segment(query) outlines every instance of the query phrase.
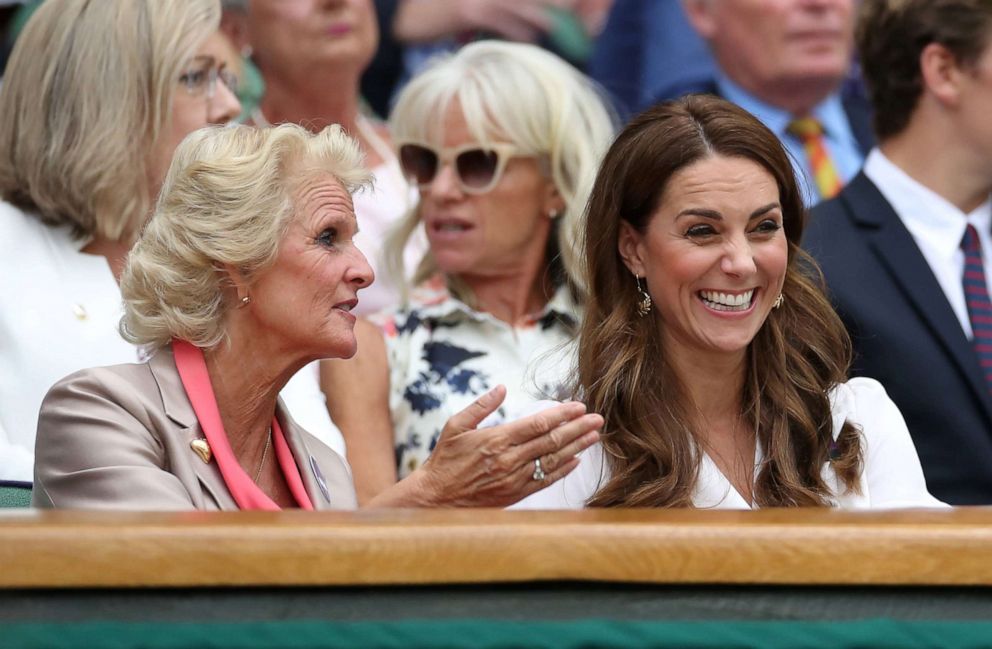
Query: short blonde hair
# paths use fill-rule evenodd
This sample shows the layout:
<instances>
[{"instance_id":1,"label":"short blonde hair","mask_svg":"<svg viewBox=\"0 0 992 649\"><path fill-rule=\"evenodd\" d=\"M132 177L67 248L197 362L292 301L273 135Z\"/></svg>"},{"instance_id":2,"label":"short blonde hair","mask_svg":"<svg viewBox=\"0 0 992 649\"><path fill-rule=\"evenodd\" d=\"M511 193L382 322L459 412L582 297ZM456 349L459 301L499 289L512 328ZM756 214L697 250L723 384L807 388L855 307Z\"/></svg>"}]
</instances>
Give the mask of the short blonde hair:
<instances>
[{"instance_id":1,"label":"short blonde hair","mask_svg":"<svg viewBox=\"0 0 992 649\"><path fill-rule=\"evenodd\" d=\"M97 235L113 240L125 240L135 235L150 211L151 201L146 169L146 156L170 120L172 97L183 67L196 50L219 27L220 7L218 0L64 0L43 3L17 39L0 92L0 195L51 225L70 224L78 237Z\"/></svg>"},{"instance_id":2,"label":"short blonde hair","mask_svg":"<svg viewBox=\"0 0 992 649\"><path fill-rule=\"evenodd\" d=\"M349 193L367 185L370 179L359 146L335 124L314 135L296 124L284 124L267 130L246 126L203 128L189 135L177 148L153 214L132 250L120 282L125 312L119 329L126 340L156 349L179 337L205 349L219 344L225 337L224 317L231 304L224 298L231 285L225 266L236 268L249 284L258 272L272 264L295 211L298 186L319 174L332 174Z\"/></svg>"},{"instance_id":3,"label":"short blonde hair","mask_svg":"<svg viewBox=\"0 0 992 649\"><path fill-rule=\"evenodd\" d=\"M586 201L600 161L614 135L616 120L596 84L558 57L534 45L483 40L466 46L454 54L437 58L401 91L390 118L390 130L396 140L439 141L443 136L448 108L456 101L462 109L469 131L480 143L509 141L523 152L546 159L549 174L566 206L556 222L554 235L566 277L573 285L581 286L579 242ZM420 221L419 213L415 208L387 244L388 272L397 277L402 276L400 251ZM429 253L413 279L419 282L437 271Z\"/></svg>"}]
</instances>

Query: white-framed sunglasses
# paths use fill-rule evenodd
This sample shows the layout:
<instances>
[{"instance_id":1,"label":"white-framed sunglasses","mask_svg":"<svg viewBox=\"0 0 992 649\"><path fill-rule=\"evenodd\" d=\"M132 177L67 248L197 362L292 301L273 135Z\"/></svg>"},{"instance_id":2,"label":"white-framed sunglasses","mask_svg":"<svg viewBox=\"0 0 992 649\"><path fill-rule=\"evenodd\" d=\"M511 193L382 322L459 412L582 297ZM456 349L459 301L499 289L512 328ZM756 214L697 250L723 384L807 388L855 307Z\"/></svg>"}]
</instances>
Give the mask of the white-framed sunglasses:
<instances>
[{"instance_id":1,"label":"white-framed sunglasses","mask_svg":"<svg viewBox=\"0 0 992 649\"><path fill-rule=\"evenodd\" d=\"M481 194L490 191L500 180L509 159L523 155L515 145L507 143L477 144L467 144L455 147L437 148L422 142L405 140L398 143L399 162L404 174L410 181L421 189L427 188L434 180L442 165L451 163L461 190L470 194Z\"/></svg>"}]
</instances>

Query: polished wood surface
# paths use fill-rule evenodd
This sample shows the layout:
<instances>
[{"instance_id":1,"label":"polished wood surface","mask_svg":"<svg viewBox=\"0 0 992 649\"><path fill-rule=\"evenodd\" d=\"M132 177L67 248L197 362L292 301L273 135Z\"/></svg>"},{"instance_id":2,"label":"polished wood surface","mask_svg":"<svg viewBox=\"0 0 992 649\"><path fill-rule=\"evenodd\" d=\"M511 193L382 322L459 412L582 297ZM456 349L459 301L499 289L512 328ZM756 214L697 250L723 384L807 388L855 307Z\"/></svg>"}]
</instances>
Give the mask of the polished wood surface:
<instances>
[{"instance_id":1,"label":"polished wood surface","mask_svg":"<svg viewBox=\"0 0 992 649\"><path fill-rule=\"evenodd\" d=\"M766 510L751 512L672 510L592 510L569 512L510 512L499 510L391 510L344 513L128 513L0 511L0 588L365 585L569 581L681 584L878 585L992 585L992 508L962 508L943 511L846 512L826 510Z\"/></svg>"}]
</instances>

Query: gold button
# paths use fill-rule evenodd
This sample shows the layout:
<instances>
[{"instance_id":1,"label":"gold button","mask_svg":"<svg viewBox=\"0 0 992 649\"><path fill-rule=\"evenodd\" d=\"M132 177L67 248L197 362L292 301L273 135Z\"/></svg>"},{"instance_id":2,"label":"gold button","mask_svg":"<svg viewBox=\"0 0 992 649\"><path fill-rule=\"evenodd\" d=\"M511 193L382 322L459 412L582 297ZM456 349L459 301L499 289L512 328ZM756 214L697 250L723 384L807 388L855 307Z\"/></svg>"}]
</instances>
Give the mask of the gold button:
<instances>
[{"instance_id":1,"label":"gold button","mask_svg":"<svg viewBox=\"0 0 992 649\"><path fill-rule=\"evenodd\" d=\"M73 313L78 320L82 321L87 319L88 315L87 311L83 305L77 303L73 305Z\"/></svg>"}]
</instances>

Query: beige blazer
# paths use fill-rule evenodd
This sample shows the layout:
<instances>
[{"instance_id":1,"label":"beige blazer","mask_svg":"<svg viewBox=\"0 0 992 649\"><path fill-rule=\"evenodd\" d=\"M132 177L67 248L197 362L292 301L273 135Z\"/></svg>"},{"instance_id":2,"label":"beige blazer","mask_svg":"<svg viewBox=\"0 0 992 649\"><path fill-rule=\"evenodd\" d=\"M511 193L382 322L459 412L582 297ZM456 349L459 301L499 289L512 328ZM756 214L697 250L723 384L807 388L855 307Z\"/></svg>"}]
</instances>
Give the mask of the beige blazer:
<instances>
[{"instance_id":1,"label":"beige blazer","mask_svg":"<svg viewBox=\"0 0 992 649\"><path fill-rule=\"evenodd\" d=\"M225 485L215 459L205 463L190 445L193 440L205 438L176 369L171 347L160 350L146 364L129 364L83 370L64 378L51 388L41 406L36 442L33 506L44 508L155 510L235 510L239 508ZM293 422L280 400L276 413L315 509L354 509L357 505L349 468L340 456Z\"/></svg>"}]
</instances>

